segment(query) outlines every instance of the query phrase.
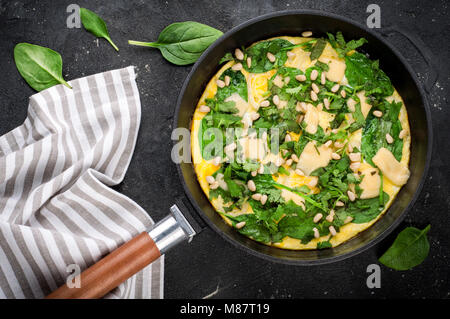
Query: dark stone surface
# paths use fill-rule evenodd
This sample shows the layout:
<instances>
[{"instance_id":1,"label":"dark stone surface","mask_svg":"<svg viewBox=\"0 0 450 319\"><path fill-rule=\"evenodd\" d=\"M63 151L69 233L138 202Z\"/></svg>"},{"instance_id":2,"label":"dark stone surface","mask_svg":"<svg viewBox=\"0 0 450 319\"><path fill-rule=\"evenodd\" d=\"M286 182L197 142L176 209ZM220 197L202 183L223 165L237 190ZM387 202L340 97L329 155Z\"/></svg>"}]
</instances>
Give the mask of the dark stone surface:
<instances>
[{"instance_id":1,"label":"dark stone surface","mask_svg":"<svg viewBox=\"0 0 450 319\"><path fill-rule=\"evenodd\" d=\"M201 298L216 291L214 297L309 298L413 297L417 298L450 297L449 270L450 255L449 182L450 177L448 139L450 135L448 102L449 96L450 53L449 12L447 1L378 1L381 8L382 28L393 27L407 32L423 42L423 47L430 51L434 62L439 66L438 77L429 94L435 137L431 168L421 195L403 223L394 234L372 249L348 260L323 266L303 267L281 265L259 259L233 247L208 228L189 244L183 244L170 251L166 257L165 282L165 296L169 298ZM19 42L28 42L49 47L59 52L63 58L63 75L69 80L107 70L132 65L137 67L142 106L142 122L136 150L124 182L116 188L136 201L157 221L166 214L174 198L183 194L175 166L170 159L172 123L177 96L190 67L177 67L166 62L156 50L127 46L127 39L154 40L165 26L176 21L193 20L208 24L224 31L255 16L279 10L313 8L335 13L351 18L360 23L366 23L366 6L374 1L291 1L171 1L76 1L80 5L93 10L106 20L111 36L120 49L118 54L104 39L97 42L93 36L83 30L66 28L66 6L75 1L0 1L0 71L0 134L4 134L22 123L26 115L28 98L34 92L18 74L13 59L13 46ZM430 234L431 252L425 262L411 271L397 272L382 266L382 285L380 289L368 289L366 285L366 267L377 259L393 240L398 231L408 225L424 228L429 222L432 226ZM429 80L431 72L420 55L408 41L397 34L388 39L408 60L423 83Z\"/></svg>"}]
</instances>

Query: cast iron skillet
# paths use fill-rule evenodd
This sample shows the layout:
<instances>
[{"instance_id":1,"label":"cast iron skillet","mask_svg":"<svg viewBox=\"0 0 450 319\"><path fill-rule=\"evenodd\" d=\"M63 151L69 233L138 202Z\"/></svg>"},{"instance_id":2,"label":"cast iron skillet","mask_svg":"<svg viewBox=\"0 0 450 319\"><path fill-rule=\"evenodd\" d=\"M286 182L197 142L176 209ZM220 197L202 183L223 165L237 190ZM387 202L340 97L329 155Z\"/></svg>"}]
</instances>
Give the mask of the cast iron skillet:
<instances>
[{"instance_id":1,"label":"cast iron skillet","mask_svg":"<svg viewBox=\"0 0 450 319\"><path fill-rule=\"evenodd\" d=\"M311 30L315 36L324 36L326 32L336 33L341 30L347 40L365 37L368 41L360 51L369 54L372 59L379 59L381 69L385 71L404 100L408 111L412 137L410 167L411 175L407 184L403 186L397 197L385 215L371 227L350 240L335 248L322 250L306 251L297 251L285 250L258 243L242 235L226 224L213 208L199 185L191 162L178 164L178 171L187 196L192 205L205 222L226 240L252 254L266 259L287 264L303 265L322 264L338 261L353 256L374 245L390 233L404 218L413 205L421 189L430 162L432 133L430 112L422 90L411 68L397 50L383 40L380 36L363 26L343 17L318 11L293 11L277 12L252 19L228 31L209 48L204 53L193 67L183 86L177 102L174 127L190 128L192 116L199 99L210 79L219 70L219 60L228 52L234 52L235 48L249 45L257 41L276 36L287 35L298 36L302 31Z\"/></svg>"}]
</instances>

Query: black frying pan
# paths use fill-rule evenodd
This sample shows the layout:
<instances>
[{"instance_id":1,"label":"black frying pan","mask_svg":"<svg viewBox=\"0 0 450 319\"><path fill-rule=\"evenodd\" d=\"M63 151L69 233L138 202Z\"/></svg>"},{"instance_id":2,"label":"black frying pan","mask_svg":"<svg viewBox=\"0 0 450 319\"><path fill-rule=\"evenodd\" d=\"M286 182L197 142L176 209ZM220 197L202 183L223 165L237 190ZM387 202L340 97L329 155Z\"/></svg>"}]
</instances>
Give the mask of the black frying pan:
<instances>
[{"instance_id":1,"label":"black frying pan","mask_svg":"<svg viewBox=\"0 0 450 319\"><path fill-rule=\"evenodd\" d=\"M260 244L240 234L228 225L224 221L215 211L199 186L192 164L184 163L177 166L188 200L206 223L228 241L254 255L274 261L298 265L307 265L334 262L354 255L372 246L386 236L401 222L419 194L430 161L431 147L431 128L430 113L421 89L411 69L397 52L374 33L343 18L314 11L291 11L271 14L251 20L229 31L208 49L194 66L183 87L177 104L174 127L189 128L194 111L200 97L211 77L215 74L219 67L218 63L224 54L233 50L237 47L246 46L256 41L279 35L297 35L306 30L312 30L316 36L324 33L342 31L347 39L364 37L370 42L363 47L372 58L379 59L381 68L385 71L404 100L408 111L412 138L410 167L411 177L385 215L371 227L347 242L335 248L311 251L299 251L285 250ZM149 230L143 232L109 254L81 274L82 287L74 289L65 284L52 293L46 298L95 298L104 296L109 291L153 261L175 244L198 233L205 226L189 213L181 198L171 209L172 214L166 217Z\"/></svg>"},{"instance_id":2,"label":"black frying pan","mask_svg":"<svg viewBox=\"0 0 450 319\"><path fill-rule=\"evenodd\" d=\"M323 36L327 32L335 33L341 30L347 40L365 37L369 42L361 49L373 59L380 59L380 68L384 70L403 99L408 111L412 137L410 167L411 175L384 216L371 227L350 240L335 248L322 250L306 251L285 250L258 243L240 234L226 223L213 208L199 185L192 164L182 163L178 165L178 171L187 196L195 210L209 226L228 241L252 254L269 260L296 265L307 265L329 263L353 256L374 245L390 233L404 218L413 205L422 187L429 164L431 154L432 136L430 112L422 90L411 68L397 50L390 45L374 32L343 17L318 11L301 10L274 13L255 18L236 27L226 33L205 52L193 67L183 86L177 103L174 127L190 128L191 120L197 103L207 84L219 69L219 62L226 52L234 52L235 48L249 45L257 41L276 36L287 35L298 36L302 31L311 30L315 36Z\"/></svg>"}]
</instances>

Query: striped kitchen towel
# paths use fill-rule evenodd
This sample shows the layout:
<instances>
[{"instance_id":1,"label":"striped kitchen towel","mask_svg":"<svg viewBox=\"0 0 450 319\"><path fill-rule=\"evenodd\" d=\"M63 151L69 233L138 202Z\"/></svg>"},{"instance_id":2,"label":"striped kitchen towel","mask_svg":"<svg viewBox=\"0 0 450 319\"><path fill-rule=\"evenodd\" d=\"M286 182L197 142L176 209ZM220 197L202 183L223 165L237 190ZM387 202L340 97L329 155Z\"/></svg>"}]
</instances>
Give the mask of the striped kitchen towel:
<instances>
[{"instance_id":1,"label":"striped kitchen towel","mask_svg":"<svg viewBox=\"0 0 450 319\"><path fill-rule=\"evenodd\" d=\"M0 137L0 298L42 298L64 283L72 270L78 267L83 270L105 255L150 226L154 223L144 210L131 200L108 187L120 183L123 179L133 154L141 117L140 101L133 66L86 77L69 82L73 89L58 85L31 96L27 117L23 125ZM163 273L164 261L162 257L106 296L110 298L163 298Z\"/></svg>"}]
</instances>

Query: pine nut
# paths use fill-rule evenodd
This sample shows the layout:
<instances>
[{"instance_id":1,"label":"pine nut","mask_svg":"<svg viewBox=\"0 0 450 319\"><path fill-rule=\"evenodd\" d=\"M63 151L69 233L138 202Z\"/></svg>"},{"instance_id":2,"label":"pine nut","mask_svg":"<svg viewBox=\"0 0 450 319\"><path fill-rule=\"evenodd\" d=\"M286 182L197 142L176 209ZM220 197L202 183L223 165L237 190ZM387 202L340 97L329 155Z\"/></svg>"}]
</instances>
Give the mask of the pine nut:
<instances>
[{"instance_id":1,"label":"pine nut","mask_svg":"<svg viewBox=\"0 0 450 319\"><path fill-rule=\"evenodd\" d=\"M317 228L314 227L313 229L314 235L315 238L319 238L320 236L320 234Z\"/></svg>"},{"instance_id":2,"label":"pine nut","mask_svg":"<svg viewBox=\"0 0 450 319\"><path fill-rule=\"evenodd\" d=\"M321 84L324 85L326 84L326 72L322 71L321 76Z\"/></svg>"},{"instance_id":3,"label":"pine nut","mask_svg":"<svg viewBox=\"0 0 450 319\"><path fill-rule=\"evenodd\" d=\"M359 162L353 162L355 163L351 163L349 167L350 167L351 170L355 172L358 171L359 167L360 169L361 163Z\"/></svg>"},{"instance_id":4,"label":"pine nut","mask_svg":"<svg viewBox=\"0 0 450 319\"><path fill-rule=\"evenodd\" d=\"M225 82L219 79L216 81L217 86L221 88L224 88L225 86Z\"/></svg>"},{"instance_id":5,"label":"pine nut","mask_svg":"<svg viewBox=\"0 0 450 319\"><path fill-rule=\"evenodd\" d=\"M211 184L210 185L210 189L214 189L213 190L218 188L219 187L219 183L220 182L216 181Z\"/></svg>"},{"instance_id":6,"label":"pine nut","mask_svg":"<svg viewBox=\"0 0 450 319\"><path fill-rule=\"evenodd\" d=\"M306 113L306 103L304 102L297 102L297 104L296 109L301 112Z\"/></svg>"},{"instance_id":7,"label":"pine nut","mask_svg":"<svg viewBox=\"0 0 450 319\"><path fill-rule=\"evenodd\" d=\"M291 134L286 134L285 141L285 142L289 142L293 140L292 139L290 135Z\"/></svg>"},{"instance_id":8,"label":"pine nut","mask_svg":"<svg viewBox=\"0 0 450 319\"><path fill-rule=\"evenodd\" d=\"M280 99L278 95L274 95L272 99L273 103L278 106L280 102Z\"/></svg>"},{"instance_id":9,"label":"pine nut","mask_svg":"<svg viewBox=\"0 0 450 319\"><path fill-rule=\"evenodd\" d=\"M247 63L247 67L250 68L251 68L252 62L252 61L251 57L248 57L246 61Z\"/></svg>"},{"instance_id":10,"label":"pine nut","mask_svg":"<svg viewBox=\"0 0 450 319\"><path fill-rule=\"evenodd\" d=\"M329 211L331 212L327 215L326 220L331 223L331 221L332 223L335 215L335 213L333 209Z\"/></svg>"},{"instance_id":11,"label":"pine nut","mask_svg":"<svg viewBox=\"0 0 450 319\"><path fill-rule=\"evenodd\" d=\"M292 158L294 162L298 162L299 160L298 156L296 154L292 154L291 157Z\"/></svg>"},{"instance_id":12,"label":"pine nut","mask_svg":"<svg viewBox=\"0 0 450 319\"><path fill-rule=\"evenodd\" d=\"M274 63L276 59L276 58L272 53L268 52L267 53L267 58L268 58L270 62Z\"/></svg>"},{"instance_id":13,"label":"pine nut","mask_svg":"<svg viewBox=\"0 0 450 319\"><path fill-rule=\"evenodd\" d=\"M343 207L345 204L341 201L337 201L335 204L335 206L339 207Z\"/></svg>"},{"instance_id":14,"label":"pine nut","mask_svg":"<svg viewBox=\"0 0 450 319\"><path fill-rule=\"evenodd\" d=\"M319 92L320 91L318 86L314 83L312 85L312 89L317 95Z\"/></svg>"},{"instance_id":15,"label":"pine nut","mask_svg":"<svg viewBox=\"0 0 450 319\"><path fill-rule=\"evenodd\" d=\"M301 33L302 37L311 37L312 36L312 32L310 31L305 31Z\"/></svg>"},{"instance_id":16,"label":"pine nut","mask_svg":"<svg viewBox=\"0 0 450 319\"><path fill-rule=\"evenodd\" d=\"M225 146L224 150L226 154L227 153L233 151L237 148L237 146L235 142L234 142L230 144Z\"/></svg>"},{"instance_id":17,"label":"pine nut","mask_svg":"<svg viewBox=\"0 0 450 319\"><path fill-rule=\"evenodd\" d=\"M242 70L243 67L241 63L236 63L238 64L235 64L230 68L234 71L238 71Z\"/></svg>"},{"instance_id":18,"label":"pine nut","mask_svg":"<svg viewBox=\"0 0 450 319\"><path fill-rule=\"evenodd\" d=\"M337 160L339 160L341 158L340 155L334 152L331 154L332 159Z\"/></svg>"},{"instance_id":19,"label":"pine nut","mask_svg":"<svg viewBox=\"0 0 450 319\"><path fill-rule=\"evenodd\" d=\"M255 177L256 175L257 177L257 171L252 171L251 174L251 176Z\"/></svg>"},{"instance_id":20,"label":"pine nut","mask_svg":"<svg viewBox=\"0 0 450 319\"><path fill-rule=\"evenodd\" d=\"M261 200L260 200L262 205L265 205L266 201L267 203L268 196L265 194L261 196Z\"/></svg>"},{"instance_id":21,"label":"pine nut","mask_svg":"<svg viewBox=\"0 0 450 319\"><path fill-rule=\"evenodd\" d=\"M284 164L284 159L279 157L275 160L275 165L278 167Z\"/></svg>"},{"instance_id":22,"label":"pine nut","mask_svg":"<svg viewBox=\"0 0 450 319\"><path fill-rule=\"evenodd\" d=\"M220 165L221 159L221 158L222 157L218 156L214 158L212 162L213 164L213 165L217 166Z\"/></svg>"},{"instance_id":23,"label":"pine nut","mask_svg":"<svg viewBox=\"0 0 450 319\"><path fill-rule=\"evenodd\" d=\"M335 84L331 89L331 93L332 91L334 93L338 91L340 86L339 84Z\"/></svg>"},{"instance_id":24,"label":"pine nut","mask_svg":"<svg viewBox=\"0 0 450 319\"><path fill-rule=\"evenodd\" d=\"M350 223L353 219L353 217L349 216L347 216L344 221L344 224L346 224Z\"/></svg>"},{"instance_id":25,"label":"pine nut","mask_svg":"<svg viewBox=\"0 0 450 319\"><path fill-rule=\"evenodd\" d=\"M317 79L318 75L318 71L316 69L312 70L312 71L310 75L310 79L313 81Z\"/></svg>"},{"instance_id":26,"label":"pine nut","mask_svg":"<svg viewBox=\"0 0 450 319\"><path fill-rule=\"evenodd\" d=\"M339 149L344 147L344 144L340 142L336 141L334 144L335 147Z\"/></svg>"},{"instance_id":27,"label":"pine nut","mask_svg":"<svg viewBox=\"0 0 450 319\"><path fill-rule=\"evenodd\" d=\"M331 235L334 236L338 233L336 231L334 227L335 226L329 226L329 230Z\"/></svg>"},{"instance_id":28,"label":"pine nut","mask_svg":"<svg viewBox=\"0 0 450 319\"><path fill-rule=\"evenodd\" d=\"M360 162L361 160L361 153L351 153L350 152L349 157L352 162Z\"/></svg>"},{"instance_id":29,"label":"pine nut","mask_svg":"<svg viewBox=\"0 0 450 319\"><path fill-rule=\"evenodd\" d=\"M240 229L244 227L246 223L247 222L243 221L238 223L234 226L238 229Z\"/></svg>"},{"instance_id":30,"label":"pine nut","mask_svg":"<svg viewBox=\"0 0 450 319\"><path fill-rule=\"evenodd\" d=\"M304 74L300 74L302 75L298 75L295 77L297 81L298 80L299 82L303 82L306 81L307 78L306 77Z\"/></svg>"},{"instance_id":31,"label":"pine nut","mask_svg":"<svg viewBox=\"0 0 450 319\"><path fill-rule=\"evenodd\" d=\"M236 59L241 60L245 59L244 58L244 53L238 48L236 48L235 51L235 55Z\"/></svg>"},{"instance_id":32,"label":"pine nut","mask_svg":"<svg viewBox=\"0 0 450 319\"><path fill-rule=\"evenodd\" d=\"M259 113L252 113L251 115L251 119L254 121L258 119L259 119L260 115Z\"/></svg>"},{"instance_id":33,"label":"pine nut","mask_svg":"<svg viewBox=\"0 0 450 319\"><path fill-rule=\"evenodd\" d=\"M261 164L260 168L258 169L258 173L261 174L265 173L264 172L264 166Z\"/></svg>"},{"instance_id":34,"label":"pine nut","mask_svg":"<svg viewBox=\"0 0 450 319\"><path fill-rule=\"evenodd\" d=\"M340 131L338 129L334 129L330 132L334 133L332 134L336 134Z\"/></svg>"},{"instance_id":35,"label":"pine nut","mask_svg":"<svg viewBox=\"0 0 450 319\"><path fill-rule=\"evenodd\" d=\"M290 51L288 51L287 54L288 59L291 60L295 59L296 55L296 54Z\"/></svg>"},{"instance_id":36,"label":"pine nut","mask_svg":"<svg viewBox=\"0 0 450 319\"><path fill-rule=\"evenodd\" d=\"M261 102L260 105L262 107L268 107L270 105L270 101L266 100L265 100Z\"/></svg>"},{"instance_id":37,"label":"pine nut","mask_svg":"<svg viewBox=\"0 0 450 319\"><path fill-rule=\"evenodd\" d=\"M392 144L394 141L393 137L388 133L386 135L386 140L388 144Z\"/></svg>"},{"instance_id":38,"label":"pine nut","mask_svg":"<svg viewBox=\"0 0 450 319\"><path fill-rule=\"evenodd\" d=\"M313 91L312 92L311 90L310 95L312 101L317 101L318 99L318 98L317 94Z\"/></svg>"},{"instance_id":39,"label":"pine nut","mask_svg":"<svg viewBox=\"0 0 450 319\"><path fill-rule=\"evenodd\" d=\"M329 140L325 143L323 144L327 147L330 147L332 143L332 140Z\"/></svg>"},{"instance_id":40,"label":"pine nut","mask_svg":"<svg viewBox=\"0 0 450 319\"><path fill-rule=\"evenodd\" d=\"M320 213L319 213L315 215L313 219L314 224L315 223L317 223L322 219L323 215Z\"/></svg>"},{"instance_id":41,"label":"pine nut","mask_svg":"<svg viewBox=\"0 0 450 319\"><path fill-rule=\"evenodd\" d=\"M284 83L287 85L290 81L291 78L288 76L284 78Z\"/></svg>"},{"instance_id":42,"label":"pine nut","mask_svg":"<svg viewBox=\"0 0 450 319\"><path fill-rule=\"evenodd\" d=\"M304 172L298 168L296 168L295 171L296 174L300 176L305 176Z\"/></svg>"},{"instance_id":43,"label":"pine nut","mask_svg":"<svg viewBox=\"0 0 450 319\"><path fill-rule=\"evenodd\" d=\"M346 97L346 91L345 90L341 90L340 93L341 97L344 98Z\"/></svg>"},{"instance_id":44,"label":"pine nut","mask_svg":"<svg viewBox=\"0 0 450 319\"><path fill-rule=\"evenodd\" d=\"M286 163L284 163L288 166L291 166L293 162L293 160L291 159L286 160Z\"/></svg>"},{"instance_id":45,"label":"pine nut","mask_svg":"<svg viewBox=\"0 0 450 319\"><path fill-rule=\"evenodd\" d=\"M311 187L313 187L317 186L318 180L317 178L313 178L307 185Z\"/></svg>"},{"instance_id":46,"label":"pine nut","mask_svg":"<svg viewBox=\"0 0 450 319\"><path fill-rule=\"evenodd\" d=\"M260 193L255 193L257 194L254 194L250 197L253 199L257 201L260 201L262 196Z\"/></svg>"},{"instance_id":47,"label":"pine nut","mask_svg":"<svg viewBox=\"0 0 450 319\"><path fill-rule=\"evenodd\" d=\"M349 200L353 202L354 200L355 202L356 196L354 192L353 194L353 192L349 190L348 192L347 190L347 194L349 198Z\"/></svg>"},{"instance_id":48,"label":"pine nut","mask_svg":"<svg viewBox=\"0 0 450 319\"><path fill-rule=\"evenodd\" d=\"M201 105L199 108L199 111L202 112L206 113L210 112L210 107L209 107L205 105Z\"/></svg>"},{"instance_id":49,"label":"pine nut","mask_svg":"<svg viewBox=\"0 0 450 319\"><path fill-rule=\"evenodd\" d=\"M402 139L405 137L406 137L407 133L407 131L408 130L402 129L399 134L399 138Z\"/></svg>"},{"instance_id":50,"label":"pine nut","mask_svg":"<svg viewBox=\"0 0 450 319\"><path fill-rule=\"evenodd\" d=\"M256 186L253 180L249 180L247 184L249 190L253 192L256 191Z\"/></svg>"},{"instance_id":51,"label":"pine nut","mask_svg":"<svg viewBox=\"0 0 450 319\"><path fill-rule=\"evenodd\" d=\"M225 85L228 86L230 84L231 80L231 79L227 74L227 77L226 75L224 79L225 81Z\"/></svg>"},{"instance_id":52,"label":"pine nut","mask_svg":"<svg viewBox=\"0 0 450 319\"><path fill-rule=\"evenodd\" d=\"M215 182L215 178L212 176L206 176L206 181L210 184L211 184Z\"/></svg>"},{"instance_id":53,"label":"pine nut","mask_svg":"<svg viewBox=\"0 0 450 319\"><path fill-rule=\"evenodd\" d=\"M327 110L329 110L330 104L329 99L328 98L324 98L324 105Z\"/></svg>"},{"instance_id":54,"label":"pine nut","mask_svg":"<svg viewBox=\"0 0 450 319\"><path fill-rule=\"evenodd\" d=\"M373 115L376 117L381 117L383 114L381 111L377 110L373 112Z\"/></svg>"}]
</instances>

